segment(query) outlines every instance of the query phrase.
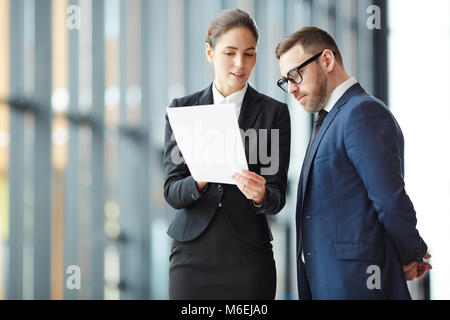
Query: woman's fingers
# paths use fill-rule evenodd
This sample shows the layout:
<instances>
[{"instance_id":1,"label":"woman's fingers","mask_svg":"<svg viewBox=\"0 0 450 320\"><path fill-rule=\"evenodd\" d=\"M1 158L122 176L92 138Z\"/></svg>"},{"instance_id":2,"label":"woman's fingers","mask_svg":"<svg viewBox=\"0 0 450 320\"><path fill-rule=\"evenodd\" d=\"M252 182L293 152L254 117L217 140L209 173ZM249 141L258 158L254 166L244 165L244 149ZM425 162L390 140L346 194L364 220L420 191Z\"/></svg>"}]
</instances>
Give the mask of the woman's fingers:
<instances>
[{"instance_id":1,"label":"woman's fingers","mask_svg":"<svg viewBox=\"0 0 450 320\"><path fill-rule=\"evenodd\" d=\"M236 174L239 174L247 178L248 179L253 180L257 183L261 184L265 184L266 182L265 178L253 172L246 170L241 170L241 171Z\"/></svg>"},{"instance_id":2,"label":"woman's fingers","mask_svg":"<svg viewBox=\"0 0 450 320\"><path fill-rule=\"evenodd\" d=\"M238 173L233 174L233 178L236 182L240 182L243 186L244 184L248 189L252 189L256 190L259 189L264 186L265 183L261 183L253 179Z\"/></svg>"},{"instance_id":3,"label":"woman's fingers","mask_svg":"<svg viewBox=\"0 0 450 320\"><path fill-rule=\"evenodd\" d=\"M253 200L255 199L259 199L263 197L265 192L265 179L259 175L251 173L252 172L248 171L244 173L238 173L238 172L233 175L233 179L235 180L237 185L241 192L245 195L247 199Z\"/></svg>"}]
</instances>

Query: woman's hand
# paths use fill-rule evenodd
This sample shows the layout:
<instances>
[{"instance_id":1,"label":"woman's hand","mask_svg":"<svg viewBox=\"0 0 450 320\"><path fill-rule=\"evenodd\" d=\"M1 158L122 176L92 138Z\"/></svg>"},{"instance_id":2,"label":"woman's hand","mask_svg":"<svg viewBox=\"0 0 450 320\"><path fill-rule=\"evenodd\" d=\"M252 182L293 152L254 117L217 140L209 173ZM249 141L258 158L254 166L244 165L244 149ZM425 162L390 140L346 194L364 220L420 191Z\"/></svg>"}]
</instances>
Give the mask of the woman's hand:
<instances>
[{"instance_id":1,"label":"woman's hand","mask_svg":"<svg viewBox=\"0 0 450 320\"><path fill-rule=\"evenodd\" d=\"M196 182L197 187L200 192L201 192L208 182Z\"/></svg>"},{"instance_id":2,"label":"woman's hand","mask_svg":"<svg viewBox=\"0 0 450 320\"><path fill-rule=\"evenodd\" d=\"M260 205L265 199L266 195L266 180L261 176L253 172L246 170L241 170L241 172L236 172L233 176L233 178L237 184L237 186L241 192L245 195L247 199L252 200L256 205Z\"/></svg>"}]
</instances>

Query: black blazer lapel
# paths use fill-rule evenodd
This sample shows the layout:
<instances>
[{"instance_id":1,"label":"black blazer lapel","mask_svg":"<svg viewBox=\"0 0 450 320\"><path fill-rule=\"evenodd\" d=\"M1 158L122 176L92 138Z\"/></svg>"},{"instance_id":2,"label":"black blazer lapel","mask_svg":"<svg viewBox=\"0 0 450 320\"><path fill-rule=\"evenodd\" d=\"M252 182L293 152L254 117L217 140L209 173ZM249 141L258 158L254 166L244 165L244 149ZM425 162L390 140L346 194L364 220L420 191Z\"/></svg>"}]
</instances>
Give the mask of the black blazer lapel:
<instances>
[{"instance_id":1,"label":"black blazer lapel","mask_svg":"<svg viewBox=\"0 0 450 320\"><path fill-rule=\"evenodd\" d=\"M246 93L244 97L238 120L239 127L245 131L253 126L262 108L258 102L261 98L261 95L249 85Z\"/></svg>"},{"instance_id":2,"label":"black blazer lapel","mask_svg":"<svg viewBox=\"0 0 450 320\"><path fill-rule=\"evenodd\" d=\"M214 84L211 84L204 90L200 93L197 103L199 105L212 105L214 102L212 90L212 85Z\"/></svg>"}]
</instances>

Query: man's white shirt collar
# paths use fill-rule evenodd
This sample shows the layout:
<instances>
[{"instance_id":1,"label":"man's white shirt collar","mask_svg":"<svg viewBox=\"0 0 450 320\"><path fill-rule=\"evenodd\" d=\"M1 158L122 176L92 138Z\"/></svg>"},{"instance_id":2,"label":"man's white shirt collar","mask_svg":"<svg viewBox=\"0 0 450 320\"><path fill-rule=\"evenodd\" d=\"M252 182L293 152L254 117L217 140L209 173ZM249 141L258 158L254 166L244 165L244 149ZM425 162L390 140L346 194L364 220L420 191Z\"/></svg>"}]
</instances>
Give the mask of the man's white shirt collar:
<instances>
[{"instance_id":1,"label":"man's white shirt collar","mask_svg":"<svg viewBox=\"0 0 450 320\"><path fill-rule=\"evenodd\" d=\"M342 83L337 87L333 90L327 103L323 109L328 112L330 112L333 107L336 103L350 87L351 87L358 82L356 80L353 76Z\"/></svg>"}]
</instances>

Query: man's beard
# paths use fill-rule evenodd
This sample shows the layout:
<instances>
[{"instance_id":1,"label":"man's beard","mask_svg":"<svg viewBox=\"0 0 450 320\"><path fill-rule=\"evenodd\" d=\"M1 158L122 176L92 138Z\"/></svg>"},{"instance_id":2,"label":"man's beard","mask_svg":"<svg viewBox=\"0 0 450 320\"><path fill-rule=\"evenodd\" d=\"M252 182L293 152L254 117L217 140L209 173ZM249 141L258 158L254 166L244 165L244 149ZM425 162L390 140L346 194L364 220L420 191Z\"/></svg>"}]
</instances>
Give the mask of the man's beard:
<instances>
[{"instance_id":1,"label":"man's beard","mask_svg":"<svg viewBox=\"0 0 450 320\"><path fill-rule=\"evenodd\" d=\"M310 98L304 106L305 110L310 113L318 112L323 109L325 105L327 97L327 78L323 71L322 71L319 66L318 70L319 69L316 88L309 97Z\"/></svg>"}]
</instances>

